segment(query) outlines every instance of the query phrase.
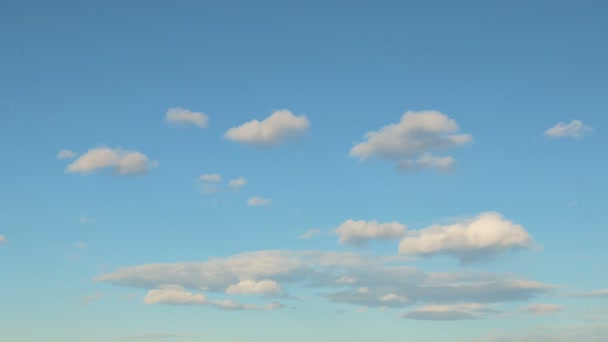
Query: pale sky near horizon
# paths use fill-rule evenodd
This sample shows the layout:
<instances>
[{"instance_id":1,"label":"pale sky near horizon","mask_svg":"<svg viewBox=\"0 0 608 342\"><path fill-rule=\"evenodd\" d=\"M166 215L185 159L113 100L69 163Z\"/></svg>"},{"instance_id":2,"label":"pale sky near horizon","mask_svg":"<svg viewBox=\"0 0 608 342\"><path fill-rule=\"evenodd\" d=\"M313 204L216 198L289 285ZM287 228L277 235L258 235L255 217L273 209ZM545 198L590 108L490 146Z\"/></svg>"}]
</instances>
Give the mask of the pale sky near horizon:
<instances>
[{"instance_id":1,"label":"pale sky near horizon","mask_svg":"<svg viewBox=\"0 0 608 342\"><path fill-rule=\"evenodd\" d=\"M608 134L608 3L604 1L189 1L4 1L0 5L0 153L3 157L0 190L0 340L13 342L200 341L414 341L500 342L509 341L608 341L607 158Z\"/></svg>"}]
</instances>

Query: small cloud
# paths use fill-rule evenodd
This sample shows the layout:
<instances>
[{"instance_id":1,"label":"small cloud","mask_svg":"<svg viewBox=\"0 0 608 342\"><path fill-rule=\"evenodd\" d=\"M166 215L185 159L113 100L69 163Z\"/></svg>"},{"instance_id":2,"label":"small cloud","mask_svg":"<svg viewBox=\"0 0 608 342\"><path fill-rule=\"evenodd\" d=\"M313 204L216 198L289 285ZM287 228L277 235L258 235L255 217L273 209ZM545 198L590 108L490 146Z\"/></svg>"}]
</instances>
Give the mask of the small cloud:
<instances>
[{"instance_id":1,"label":"small cloud","mask_svg":"<svg viewBox=\"0 0 608 342\"><path fill-rule=\"evenodd\" d=\"M258 197L252 197L248 199L246 203L250 206L270 206L271 204L271 200L266 198Z\"/></svg>"},{"instance_id":2,"label":"small cloud","mask_svg":"<svg viewBox=\"0 0 608 342\"><path fill-rule=\"evenodd\" d=\"M79 219L78 220L79 223L83 224L94 223L95 221L96 220L85 215L81 215Z\"/></svg>"},{"instance_id":3,"label":"small cloud","mask_svg":"<svg viewBox=\"0 0 608 342\"><path fill-rule=\"evenodd\" d=\"M311 229L302 234L297 238L302 239L309 239L315 236L321 235L322 233L323 232L319 229L315 228L313 229Z\"/></svg>"},{"instance_id":4,"label":"small cloud","mask_svg":"<svg viewBox=\"0 0 608 342\"><path fill-rule=\"evenodd\" d=\"M231 128L224 134L224 137L234 142L259 146L276 146L288 140L303 136L309 129L310 123L305 115L296 116L286 109L276 111L262 121L254 120L245 123L240 126Z\"/></svg>"},{"instance_id":5,"label":"small cloud","mask_svg":"<svg viewBox=\"0 0 608 342\"><path fill-rule=\"evenodd\" d=\"M57 155L56 158L61 160L66 159L71 159L77 156L77 154L71 150L63 149L64 150L60 150Z\"/></svg>"},{"instance_id":6,"label":"small cloud","mask_svg":"<svg viewBox=\"0 0 608 342\"><path fill-rule=\"evenodd\" d=\"M178 125L183 126L194 125L200 128L204 128L208 126L208 115L200 112L194 112L183 108L177 107L175 108L171 108L166 112L165 121L170 124Z\"/></svg>"},{"instance_id":7,"label":"small cloud","mask_svg":"<svg viewBox=\"0 0 608 342\"><path fill-rule=\"evenodd\" d=\"M561 311L564 309L561 306L552 304L545 304L535 303L524 307L520 308L520 312L531 313L529 314L539 315L543 315L556 313Z\"/></svg>"},{"instance_id":8,"label":"small cloud","mask_svg":"<svg viewBox=\"0 0 608 342\"><path fill-rule=\"evenodd\" d=\"M549 137L558 138L563 138L567 137L576 138L581 138L592 131L592 128L579 120L572 120L570 123L560 122L545 131L544 134Z\"/></svg>"},{"instance_id":9,"label":"small cloud","mask_svg":"<svg viewBox=\"0 0 608 342\"><path fill-rule=\"evenodd\" d=\"M204 174L199 177L199 180L207 182L213 182L218 183L216 182L221 182L222 178L221 175L217 174Z\"/></svg>"},{"instance_id":10,"label":"small cloud","mask_svg":"<svg viewBox=\"0 0 608 342\"><path fill-rule=\"evenodd\" d=\"M203 294L198 294L187 292L184 287L177 285L165 285L150 290L144 299L145 304L156 304L179 305L207 305L208 303L207 297Z\"/></svg>"},{"instance_id":11,"label":"small cloud","mask_svg":"<svg viewBox=\"0 0 608 342\"><path fill-rule=\"evenodd\" d=\"M336 230L336 234L339 236L339 242L345 244L349 244L358 246L363 245L374 239L379 240L394 240L402 238L406 231L406 226L396 221L385 223L380 223L374 220L370 221L356 220L347 220L340 225Z\"/></svg>"},{"instance_id":12,"label":"small cloud","mask_svg":"<svg viewBox=\"0 0 608 342\"><path fill-rule=\"evenodd\" d=\"M408 312L399 315L403 318L415 320L469 320L478 319L489 314L500 313L496 310L487 308L483 305L472 303L463 303L465 304L439 305L433 304L424 306Z\"/></svg>"},{"instance_id":13,"label":"small cloud","mask_svg":"<svg viewBox=\"0 0 608 342\"><path fill-rule=\"evenodd\" d=\"M231 179L229 182L229 187L236 191L247 184L247 182L246 178L242 177L239 177L235 179Z\"/></svg>"},{"instance_id":14,"label":"small cloud","mask_svg":"<svg viewBox=\"0 0 608 342\"><path fill-rule=\"evenodd\" d=\"M103 297L103 293L101 292L97 292L91 295L85 296L81 298L81 304L85 305L93 301L95 301L100 299Z\"/></svg>"},{"instance_id":15,"label":"small cloud","mask_svg":"<svg viewBox=\"0 0 608 342\"><path fill-rule=\"evenodd\" d=\"M111 149L105 147L101 147L89 150L77 159L64 170L68 173L78 173L82 175L86 175L101 169L110 168L117 174L121 175L140 174L146 173L149 169L158 165L158 162L149 160L147 156L137 151L124 150L120 148Z\"/></svg>"},{"instance_id":16,"label":"small cloud","mask_svg":"<svg viewBox=\"0 0 608 342\"><path fill-rule=\"evenodd\" d=\"M87 245L85 243L79 242L75 244L75 248L82 250L87 248Z\"/></svg>"},{"instance_id":17,"label":"small cloud","mask_svg":"<svg viewBox=\"0 0 608 342\"><path fill-rule=\"evenodd\" d=\"M0 244L6 243L7 241L8 240L4 237L6 236L0 235Z\"/></svg>"},{"instance_id":18,"label":"small cloud","mask_svg":"<svg viewBox=\"0 0 608 342\"><path fill-rule=\"evenodd\" d=\"M341 284L353 284L356 282L356 278L354 277L346 276L342 276L336 280L336 283Z\"/></svg>"}]
</instances>

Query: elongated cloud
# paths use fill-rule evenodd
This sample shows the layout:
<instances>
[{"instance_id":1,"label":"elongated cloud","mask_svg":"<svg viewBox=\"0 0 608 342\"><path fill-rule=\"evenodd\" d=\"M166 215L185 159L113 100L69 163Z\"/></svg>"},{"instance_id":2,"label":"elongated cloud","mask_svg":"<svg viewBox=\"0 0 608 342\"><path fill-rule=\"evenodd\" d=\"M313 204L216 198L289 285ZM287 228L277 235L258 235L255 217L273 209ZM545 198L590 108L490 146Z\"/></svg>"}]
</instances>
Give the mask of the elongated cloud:
<instances>
[{"instance_id":1,"label":"elongated cloud","mask_svg":"<svg viewBox=\"0 0 608 342\"><path fill-rule=\"evenodd\" d=\"M150 290L144 299L144 302L148 304L157 304L180 305L204 305L208 304L208 300L206 296L202 294L196 294L188 292L180 285L163 285L155 289Z\"/></svg>"},{"instance_id":2,"label":"elongated cloud","mask_svg":"<svg viewBox=\"0 0 608 342\"><path fill-rule=\"evenodd\" d=\"M336 233L339 237L339 242L344 244L361 245L375 239L382 240L393 240L402 238L406 231L406 226L398 222L380 223L374 220L373 221L353 220L347 220L336 229Z\"/></svg>"},{"instance_id":3,"label":"elongated cloud","mask_svg":"<svg viewBox=\"0 0 608 342\"><path fill-rule=\"evenodd\" d=\"M417 320L464 320L477 319L490 314L498 313L498 310L489 309L484 305L473 303L467 303L463 304L443 305L429 305L417 308L414 310L401 314L402 318Z\"/></svg>"},{"instance_id":4,"label":"elongated cloud","mask_svg":"<svg viewBox=\"0 0 608 342\"><path fill-rule=\"evenodd\" d=\"M537 315L542 315L553 314L559 312L563 310L563 307L559 306L560 305L550 304L534 303L527 306L520 308L520 311L523 312L532 314Z\"/></svg>"},{"instance_id":5,"label":"elongated cloud","mask_svg":"<svg viewBox=\"0 0 608 342\"><path fill-rule=\"evenodd\" d=\"M373 159L381 159L396 162L401 170L409 171L433 168L442 171L448 171L453 167L454 158L450 156L435 156L434 153L470 143L473 139L471 135L458 133L460 129L455 121L439 111L408 111L401 118L399 123L387 125L376 131L371 131L365 134L365 141L356 144L350 151L350 156L357 157L362 161Z\"/></svg>"},{"instance_id":6,"label":"elongated cloud","mask_svg":"<svg viewBox=\"0 0 608 342\"><path fill-rule=\"evenodd\" d=\"M301 137L309 130L310 123L305 115L296 116L286 109L276 111L262 121L254 120L245 123L240 126L231 128L224 134L224 137L235 142L259 146L276 146L290 139Z\"/></svg>"},{"instance_id":7,"label":"elongated cloud","mask_svg":"<svg viewBox=\"0 0 608 342\"><path fill-rule=\"evenodd\" d=\"M179 107L174 108L170 108L166 113L165 118L166 123L177 125L184 126L192 125L200 127L198 128L203 128L207 127L208 123L208 115L200 112L195 112Z\"/></svg>"},{"instance_id":8,"label":"elongated cloud","mask_svg":"<svg viewBox=\"0 0 608 342\"><path fill-rule=\"evenodd\" d=\"M259 197L255 196L257 197L252 197L248 199L246 203L250 206L270 206L272 202L270 199Z\"/></svg>"},{"instance_id":9,"label":"elongated cloud","mask_svg":"<svg viewBox=\"0 0 608 342\"><path fill-rule=\"evenodd\" d=\"M159 164L158 162L149 160L147 156L137 151L124 150L120 148L111 149L104 147L91 149L82 155L66 168L66 173L78 173L84 175L103 169L112 169L115 173L120 175L139 174L145 173L151 168Z\"/></svg>"},{"instance_id":10,"label":"elongated cloud","mask_svg":"<svg viewBox=\"0 0 608 342\"><path fill-rule=\"evenodd\" d=\"M400 254L428 256L439 254L445 254L457 257L464 263L479 261L510 249L530 249L534 247L534 242L526 230L521 226L505 219L499 213L487 212L481 214L474 218L450 225L436 225L417 231L410 231L400 244L399 249Z\"/></svg>"},{"instance_id":11,"label":"elongated cloud","mask_svg":"<svg viewBox=\"0 0 608 342\"><path fill-rule=\"evenodd\" d=\"M242 280L236 284L230 285L226 290L226 294L275 294L281 292L282 288L276 281L272 280L263 280L259 281L251 280Z\"/></svg>"},{"instance_id":12,"label":"elongated cloud","mask_svg":"<svg viewBox=\"0 0 608 342\"><path fill-rule=\"evenodd\" d=\"M64 150L60 150L57 155L56 158L61 160L66 159L71 159L77 156L77 154L71 150L63 149Z\"/></svg>"},{"instance_id":13,"label":"elongated cloud","mask_svg":"<svg viewBox=\"0 0 608 342\"><path fill-rule=\"evenodd\" d=\"M546 130L544 133L547 136L555 138L564 138L568 137L575 138L581 138L593 130L590 126L583 124L583 122L579 120L572 120L570 123L560 122L554 126Z\"/></svg>"}]
</instances>

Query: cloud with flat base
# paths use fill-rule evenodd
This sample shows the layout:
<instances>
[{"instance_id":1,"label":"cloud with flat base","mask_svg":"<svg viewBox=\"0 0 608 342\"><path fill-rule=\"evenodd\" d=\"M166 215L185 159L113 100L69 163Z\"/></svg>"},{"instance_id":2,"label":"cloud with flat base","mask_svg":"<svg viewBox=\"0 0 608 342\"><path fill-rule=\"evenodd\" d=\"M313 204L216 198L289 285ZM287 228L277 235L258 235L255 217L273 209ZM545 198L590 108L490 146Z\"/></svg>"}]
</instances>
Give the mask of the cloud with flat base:
<instances>
[{"instance_id":1,"label":"cloud with flat base","mask_svg":"<svg viewBox=\"0 0 608 342\"><path fill-rule=\"evenodd\" d=\"M105 147L100 147L89 150L64 169L68 173L77 173L83 175L87 175L102 169L110 169L116 174L121 175L144 174L150 169L158 165L158 162L150 160L145 154L137 151L123 150L121 147L112 149Z\"/></svg>"},{"instance_id":2,"label":"cloud with flat base","mask_svg":"<svg viewBox=\"0 0 608 342\"><path fill-rule=\"evenodd\" d=\"M588 134L593 130L590 126L585 124L579 120L572 120L570 123L560 122L545 131L543 135L553 138L582 138Z\"/></svg>"},{"instance_id":3,"label":"cloud with flat base","mask_svg":"<svg viewBox=\"0 0 608 342\"><path fill-rule=\"evenodd\" d=\"M204 128L208 126L208 115L204 113L191 111L187 109L179 107L171 108L166 112L165 118L165 122L169 124L176 125L184 127L187 126L196 126L200 128Z\"/></svg>"},{"instance_id":4,"label":"cloud with flat base","mask_svg":"<svg viewBox=\"0 0 608 342\"><path fill-rule=\"evenodd\" d=\"M231 128L224 134L225 139L235 142L255 146L261 146L270 147L279 145L289 140L299 138L306 134L310 125L308 118L304 115L297 116L286 109L274 111L269 117L261 121L253 120L245 123L239 126Z\"/></svg>"}]
</instances>

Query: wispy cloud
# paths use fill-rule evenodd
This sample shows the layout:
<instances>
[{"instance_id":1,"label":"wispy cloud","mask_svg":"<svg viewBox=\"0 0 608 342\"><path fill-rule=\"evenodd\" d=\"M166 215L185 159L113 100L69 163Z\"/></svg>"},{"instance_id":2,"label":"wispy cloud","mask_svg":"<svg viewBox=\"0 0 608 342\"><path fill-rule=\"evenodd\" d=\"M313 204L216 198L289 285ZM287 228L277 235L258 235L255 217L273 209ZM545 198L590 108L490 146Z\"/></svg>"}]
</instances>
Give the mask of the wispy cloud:
<instances>
[{"instance_id":1,"label":"wispy cloud","mask_svg":"<svg viewBox=\"0 0 608 342\"><path fill-rule=\"evenodd\" d=\"M94 223L95 221L95 219L91 218L86 215L81 215L78 220L79 223L83 224Z\"/></svg>"},{"instance_id":2,"label":"wispy cloud","mask_svg":"<svg viewBox=\"0 0 608 342\"><path fill-rule=\"evenodd\" d=\"M97 292L95 293L90 295L84 296L81 299L81 304L85 305L89 303L100 299L103 297L103 293L101 292Z\"/></svg>"},{"instance_id":3,"label":"wispy cloud","mask_svg":"<svg viewBox=\"0 0 608 342\"><path fill-rule=\"evenodd\" d=\"M237 177L239 178L231 179L229 182L229 187L235 191L239 190L239 189L247 184L247 182L246 178L242 177Z\"/></svg>"},{"instance_id":4,"label":"wispy cloud","mask_svg":"<svg viewBox=\"0 0 608 342\"><path fill-rule=\"evenodd\" d=\"M73 158L77 156L77 153L74 152L70 150L64 149L62 150L60 150L57 155L56 158L61 160L65 159L69 159Z\"/></svg>"},{"instance_id":5,"label":"wispy cloud","mask_svg":"<svg viewBox=\"0 0 608 342\"><path fill-rule=\"evenodd\" d=\"M557 313L563 310L563 307L558 305L552 304L534 303L521 308L519 311L536 315L544 315Z\"/></svg>"},{"instance_id":6,"label":"wispy cloud","mask_svg":"<svg viewBox=\"0 0 608 342\"><path fill-rule=\"evenodd\" d=\"M272 202L270 199L261 197L254 196L254 197L249 198L246 203L250 206L270 206Z\"/></svg>"},{"instance_id":7,"label":"wispy cloud","mask_svg":"<svg viewBox=\"0 0 608 342\"><path fill-rule=\"evenodd\" d=\"M309 239L315 236L321 235L322 233L321 229L313 228L298 236L299 239Z\"/></svg>"},{"instance_id":8,"label":"wispy cloud","mask_svg":"<svg viewBox=\"0 0 608 342\"><path fill-rule=\"evenodd\" d=\"M583 137L592 131L592 128L579 120L572 120L570 123L560 122L554 126L546 130L544 133L547 136L555 138L564 138L568 137L575 138L579 138Z\"/></svg>"}]
</instances>

